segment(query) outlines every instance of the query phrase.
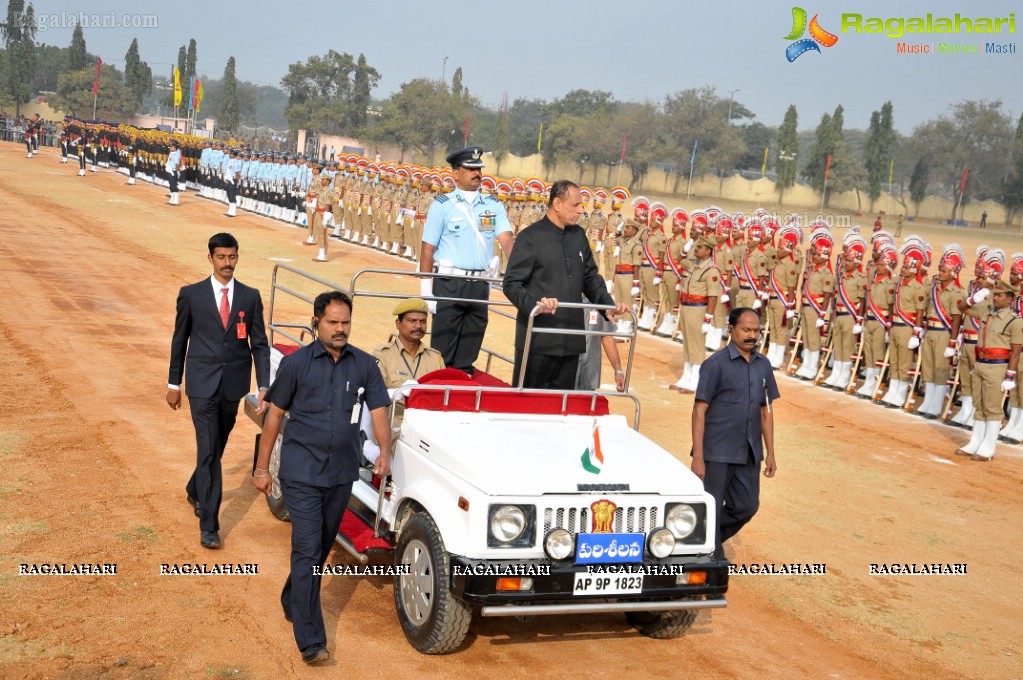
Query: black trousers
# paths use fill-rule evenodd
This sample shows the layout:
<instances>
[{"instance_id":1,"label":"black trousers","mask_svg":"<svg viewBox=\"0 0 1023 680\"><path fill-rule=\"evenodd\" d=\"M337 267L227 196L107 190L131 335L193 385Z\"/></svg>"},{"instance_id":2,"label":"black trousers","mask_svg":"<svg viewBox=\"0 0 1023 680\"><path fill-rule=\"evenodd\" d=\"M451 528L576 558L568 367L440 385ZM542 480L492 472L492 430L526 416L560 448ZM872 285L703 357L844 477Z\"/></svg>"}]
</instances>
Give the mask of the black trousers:
<instances>
[{"instance_id":1,"label":"black trousers","mask_svg":"<svg viewBox=\"0 0 1023 680\"><path fill-rule=\"evenodd\" d=\"M534 389L575 390L579 363L579 354L557 356L530 352L526 366L526 373L523 387ZM516 348L513 379L512 384L518 387L523 355L523 348Z\"/></svg>"},{"instance_id":2,"label":"black trousers","mask_svg":"<svg viewBox=\"0 0 1023 680\"><path fill-rule=\"evenodd\" d=\"M172 194L178 192L178 176L177 171L173 171L168 174L168 178L169 190Z\"/></svg>"},{"instance_id":3,"label":"black trousers","mask_svg":"<svg viewBox=\"0 0 1023 680\"><path fill-rule=\"evenodd\" d=\"M186 492L201 505L200 529L204 531L219 531L219 512L222 496L222 475L221 460L230 434L235 424L240 400L227 400L218 394L211 398L189 398L189 404L196 436L197 452L195 469L186 486Z\"/></svg>"},{"instance_id":4,"label":"black trousers","mask_svg":"<svg viewBox=\"0 0 1023 680\"><path fill-rule=\"evenodd\" d=\"M290 572L281 594L281 604L285 614L291 617L297 646L301 652L316 644L327 644L320 599L322 575L313 574L313 567L323 567L336 538L341 520L351 494L352 484L324 487L281 479L281 484L284 501L290 516L292 530Z\"/></svg>"},{"instance_id":5,"label":"black trousers","mask_svg":"<svg viewBox=\"0 0 1023 680\"><path fill-rule=\"evenodd\" d=\"M431 346L443 355L445 366L465 371L472 375L473 366L479 355L488 322L488 310L485 304L438 302L431 333ZM482 300L489 299L489 284L484 281L470 281L453 279L435 278L433 290L435 296Z\"/></svg>"},{"instance_id":6,"label":"black trousers","mask_svg":"<svg viewBox=\"0 0 1023 680\"><path fill-rule=\"evenodd\" d=\"M704 489L714 497L717 507L716 555L723 557L722 544L727 540L738 533L741 528L753 518L759 508L760 472L760 463L755 461L752 450L748 450L748 462L741 464L705 461Z\"/></svg>"},{"instance_id":7,"label":"black trousers","mask_svg":"<svg viewBox=\"0 0 1023 680\"><path fill-rule=\"evenodd\" d=\"M236 184L232 182L228 182L226 185L226 190L228 202L233 204L237 202L237 195L238 193Z\"/></svg>"}]
</instances>

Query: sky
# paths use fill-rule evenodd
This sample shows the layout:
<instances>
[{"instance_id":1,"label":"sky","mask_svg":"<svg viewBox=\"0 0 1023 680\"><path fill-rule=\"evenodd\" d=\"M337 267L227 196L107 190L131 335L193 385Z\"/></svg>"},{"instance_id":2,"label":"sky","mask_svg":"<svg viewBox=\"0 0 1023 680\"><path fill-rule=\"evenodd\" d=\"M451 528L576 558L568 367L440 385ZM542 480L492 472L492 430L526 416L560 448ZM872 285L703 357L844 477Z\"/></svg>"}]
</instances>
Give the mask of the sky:
<instances>
[{"instance_id":1,"label":"sky","mask_svg":"<svg viewBox=\"0 0 1023 680\"><path fill-rule=\"evenodd\" d=\"M861 0L797 0L810 18L819 12L818 25L839 38L833 46L808 51L790 63L785 56L793 26L793 3L770 0L697 2L686 0L521 0L516 3L435 4L402 0L360 2L288 3L264 0L213 3L194 0L120 2L91 0L86 10L80 1L34 0L39 42L67 47L76 20L81 18L88 50L120 68L132 38L138 38L141 56L157 74L170 73L180 46L196 38L200 76L220 79L229 56L236 57L238 79L278 86L289 65L332 50L364 56L382 75L373 97L385 98L413 78L449 78L461 66L464 85L486 105L496 108L504 97L555 99L574 89L608 90L620 101L660 101L676 91L707 86L753 110L759 123L779 125L789 104L797 106L800 130L815 128L822 114L844 106L846 128L867 129L871 112L892 100L895 128L907 135L916 126L948 111L951 104L968 99L999 100L1014 122L1023 111L1023 7L1019 2L979 0L964 3ZM954 4L965 18L1006 18L1018 9L1017 30L998 33L908 34L900 39L843 28L845 14L884 19L955 15ZM934 45L940 41L977 47L988 41L1013 46L1013 54L899 54L898 42Z\"/></svg>"}]
</instances>

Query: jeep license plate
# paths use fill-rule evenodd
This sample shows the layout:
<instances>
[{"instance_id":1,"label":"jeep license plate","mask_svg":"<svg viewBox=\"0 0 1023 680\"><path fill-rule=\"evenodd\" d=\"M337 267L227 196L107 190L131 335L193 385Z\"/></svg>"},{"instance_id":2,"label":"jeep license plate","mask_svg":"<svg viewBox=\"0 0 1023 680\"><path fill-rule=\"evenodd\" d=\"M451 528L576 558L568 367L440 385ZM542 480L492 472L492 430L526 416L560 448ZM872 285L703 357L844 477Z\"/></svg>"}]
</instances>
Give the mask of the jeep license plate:
<instances>
[{"instance_id":1,"label":"jeep license plate","mask_svg":"<svg viewBox=\"0 0 1023 680\"><path fill-rule=\"evenodd\" d=\"M641 533L581 533L577 535L576 548L576 564L611 564L634 563L642 562L645 536Z\"/></svg>"},{"instance_id":2,"label":"jeep license plate","mask_svg":"<svg viewBox=\"0 0 1023 680\"><path fill-rule=\"evenodd\" d=\"M619 574L611 573L600 573L576 572L575 577L573 595L580 596L593 596L627 594L641 594L644 577L643 573L623 573Z\"/></svg>"}]
</instances>

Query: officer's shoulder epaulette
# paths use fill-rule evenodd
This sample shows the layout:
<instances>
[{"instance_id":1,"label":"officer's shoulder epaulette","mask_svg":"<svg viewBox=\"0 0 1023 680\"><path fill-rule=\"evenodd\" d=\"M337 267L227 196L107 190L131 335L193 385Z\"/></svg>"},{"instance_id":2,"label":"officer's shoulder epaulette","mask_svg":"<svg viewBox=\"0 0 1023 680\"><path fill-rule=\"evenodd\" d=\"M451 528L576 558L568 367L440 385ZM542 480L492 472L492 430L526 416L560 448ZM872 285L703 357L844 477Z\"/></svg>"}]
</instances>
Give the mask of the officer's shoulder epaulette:
<instances>
[{"instance_id":1,"label":"officer's shoulder epaulette","mask_svg":"<svg viewBox=\"0 0 1023 680\"><path fill-rule=\"evenodd\" d=\"M442 204L450 200L447 194L439 194L434 197L434 201L435 201Z\"/></svg>"},{"instance_id":2,"label":"officer's shoulder epaulette","mask_svg":"<svg viewBox=\"0 0 1023 680\"><path fill-rule=\"evenodd\" d=\"M376 348L375 352L380 352L388 350L390 348L394 346L391 342L387 342L380 345Z\"/></svg>"}]
</instances>

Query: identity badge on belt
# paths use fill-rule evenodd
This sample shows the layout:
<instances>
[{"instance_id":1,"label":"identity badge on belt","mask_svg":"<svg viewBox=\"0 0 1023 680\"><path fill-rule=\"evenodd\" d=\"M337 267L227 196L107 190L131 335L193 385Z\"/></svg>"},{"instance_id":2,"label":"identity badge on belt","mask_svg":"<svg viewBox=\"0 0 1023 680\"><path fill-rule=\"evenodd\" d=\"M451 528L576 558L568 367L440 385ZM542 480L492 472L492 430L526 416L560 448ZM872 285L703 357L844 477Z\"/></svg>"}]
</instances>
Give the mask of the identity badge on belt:
<instances>
[{"instance_id":1,"label":"identity badge on belt","mask_svg":"<svg viewBox=\"0 0 1023 680\"><path fill-rule=\"evenodd\" d=\"M244 320L245 315L243 311L239 311L239 320L236 325L236 331L237 339L243 340L247 338L247 329Z\"/></svg>"},{"instance_id":2,"label":"identity badge on belt","mask_svg":"<svg viewBox=\"0 0 1023 680\"><path fill-rule=\"evenodd\" d=\"M595 326L598 322L598 316L599 314L597 310L591 309L588 316L588 325Z\"/></svg>"}]
</instances>

